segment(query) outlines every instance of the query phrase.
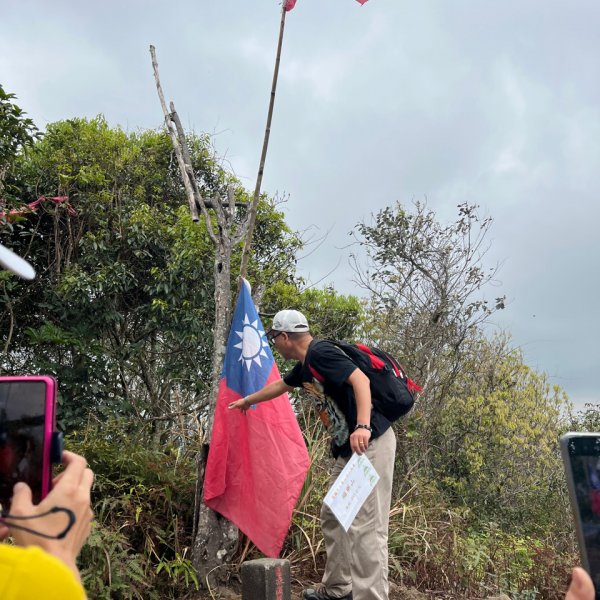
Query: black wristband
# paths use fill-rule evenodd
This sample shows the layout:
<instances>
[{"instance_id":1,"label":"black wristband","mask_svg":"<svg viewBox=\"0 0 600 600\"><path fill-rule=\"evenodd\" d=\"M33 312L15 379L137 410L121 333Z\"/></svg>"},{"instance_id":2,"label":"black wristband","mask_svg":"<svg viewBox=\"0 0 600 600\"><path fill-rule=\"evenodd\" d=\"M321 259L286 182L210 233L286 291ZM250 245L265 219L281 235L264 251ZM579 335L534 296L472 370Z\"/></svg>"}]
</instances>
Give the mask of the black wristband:
<instances>
[{"instance_id":1,"label":"black wristband","mask_svg":"<svg viewBox=\"0 0 600 600\"><path fill-rule=\"evenodd\" d=\"M358 429L365 429L371 433L372 433L372 429L369 425L363 424L357 424L354 429L355 431Z\"/></svg>"}]
</instances>

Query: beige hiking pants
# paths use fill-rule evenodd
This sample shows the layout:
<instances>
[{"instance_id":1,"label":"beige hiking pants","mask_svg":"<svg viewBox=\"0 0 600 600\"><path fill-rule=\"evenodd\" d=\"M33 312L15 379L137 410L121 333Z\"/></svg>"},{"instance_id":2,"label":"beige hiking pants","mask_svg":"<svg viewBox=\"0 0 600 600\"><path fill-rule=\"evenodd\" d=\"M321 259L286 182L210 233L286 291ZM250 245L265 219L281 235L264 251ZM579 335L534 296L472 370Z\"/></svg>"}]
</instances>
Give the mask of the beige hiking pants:
<instances>
[{"instance_id":1,"label":"beige hiking pants","mask_svg":"<svg viewBox=\"0 0 600 600\"><path fill-rule=\"evenodd\" d=\"M348 532L345 532L330 509L324 504L321 510L321 525L326 547L327 560L322 581L328 594L337 597L342 597L353 591L353 600L388 600L388 528L396 443L395 435L391 426L383 435L371 441L367 450L366 455L381 478L359 511ZM333 483L350 458L338 457L331 472L330 485Z\"/></svg>"}]
</instances>

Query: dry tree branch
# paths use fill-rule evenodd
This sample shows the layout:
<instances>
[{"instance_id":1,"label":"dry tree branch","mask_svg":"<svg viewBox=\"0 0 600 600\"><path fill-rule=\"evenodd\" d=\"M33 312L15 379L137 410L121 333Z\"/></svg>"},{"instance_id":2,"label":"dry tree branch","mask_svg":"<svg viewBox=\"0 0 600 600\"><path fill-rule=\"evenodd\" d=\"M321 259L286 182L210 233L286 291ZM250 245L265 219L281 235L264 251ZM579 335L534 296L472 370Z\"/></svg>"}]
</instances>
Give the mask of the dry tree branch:
<instances>
[{"instance_id":1,"label":"dry tree branch","mask_svg":"<svg viewBox=\"0 0 600 600\"><path fill-rule=\"evenodd\" d=\"M155 47L151 44L150 50L156 85L159 98L165 119L165 123L174 148L179 167L181 172L193 221L198 221L199 219L195 201L194 194L190 180L187 176L187 173L182 151L174 125L165 100L160 81L156 56Z\"/></svg>"}]
</instances>

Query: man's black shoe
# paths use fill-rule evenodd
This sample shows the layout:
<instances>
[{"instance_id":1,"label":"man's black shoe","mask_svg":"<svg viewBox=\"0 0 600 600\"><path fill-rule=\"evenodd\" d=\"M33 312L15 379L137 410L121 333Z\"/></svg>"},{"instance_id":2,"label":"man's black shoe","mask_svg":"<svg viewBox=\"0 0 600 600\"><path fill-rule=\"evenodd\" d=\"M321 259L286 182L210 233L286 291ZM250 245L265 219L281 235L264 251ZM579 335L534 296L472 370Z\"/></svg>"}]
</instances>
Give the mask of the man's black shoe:
<instances>
[{"instance_id":1,"label":"man's black shoe","mask_svg":"<svg viewBox=\"0 0 600 600\"><path fill-rule=\"evenodd\" d=\"M317 589L308 589L303 591L303 600L353 600L352 592L344 596L340 597L336 597L332 596L326 592L325 588L321 588Z\"/></svg>"}]
</instances>

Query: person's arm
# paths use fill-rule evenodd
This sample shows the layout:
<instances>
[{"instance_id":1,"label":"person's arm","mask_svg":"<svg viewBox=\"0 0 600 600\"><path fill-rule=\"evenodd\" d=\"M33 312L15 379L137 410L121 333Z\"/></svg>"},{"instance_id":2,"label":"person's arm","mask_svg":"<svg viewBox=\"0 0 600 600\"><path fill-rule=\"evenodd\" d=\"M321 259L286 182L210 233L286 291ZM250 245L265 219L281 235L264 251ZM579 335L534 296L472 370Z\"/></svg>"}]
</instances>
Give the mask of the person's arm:
<instances>
[{"instance_id":1,"label":"person's arm","mask_svg":"<svg viewBox=\"0 0 600 600\"><path fill-rule=\"evenodd\" d=\"M239 409L243 412L246 412L252 405L270 400L279 396L287 392L291 392L294 388L288 385L281 379L267 385L260 390L237 401L230 403L228 407L230 409Z\"/></svg>"},{"instance_id":2,"label":"person's arm","mask_svg":"<svg viewBox=\"0 0 600 600\"><path fill-rule=\"evenodd\" d=\"M357 424L362 424L370 426L371 410L371 403L370 380L359 368L356 368L347 379L347 383L352 386L356 403L357 413ZM357 428L350 436L349 440L352 451L360 455L367 449L371 434L369 430L362 428Z\"/></svg>"}]
</instances>

